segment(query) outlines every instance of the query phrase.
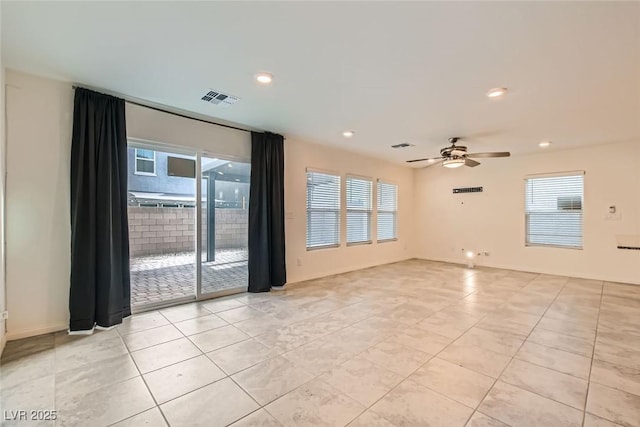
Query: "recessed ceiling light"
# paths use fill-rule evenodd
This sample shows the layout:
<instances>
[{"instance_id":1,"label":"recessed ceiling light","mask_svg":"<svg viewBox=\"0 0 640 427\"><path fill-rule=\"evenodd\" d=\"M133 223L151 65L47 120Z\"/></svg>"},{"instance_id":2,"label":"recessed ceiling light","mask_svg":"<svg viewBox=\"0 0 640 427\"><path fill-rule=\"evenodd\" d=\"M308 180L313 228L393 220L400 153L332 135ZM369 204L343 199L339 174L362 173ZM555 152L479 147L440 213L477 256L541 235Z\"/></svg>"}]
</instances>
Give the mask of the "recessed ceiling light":
<instances>
[{"instance_id":1,"label":"recessed ceiling light","mask_svg":"<svg viewBox=\"0 0 640 427\"><path fill-rule=\"evenodd\" d=\"M550 146L552 142L550 141L543 141L538 144L540 148L545 148Z\"/></svg>"},{"instance_id":2,"label":"recessed ceiling light","mask_svg":"<svg viewBox=\"0 0 640 427\"><path fill-rule=\"evenodd\" d=\"M220 171L218 171L219 176L220 175L224 175L224 173Z\"/></svg>"},{"instance_id":3,"label":"recessed ceiling light","mask_svg":"<svg viewBox=\"0 0 640 427\"><path fill-rule=\"evenodd\" d=\"M270 84L273 80L273 75L269 73L263 72L256 74L255 78L259 83L264 84Z\"/></svg>"},{"instance_id":4,"label":"recessed ceiling light","mask_svg":"<svg viewBox=\"0 0 640 427\"><path fill-rule=\"evenodd\" d=\"M496 98L504 96L506 94L507 90L506 88L502 88L498 87L499 88L493 88L488 91L486 95L487 97L492 98Z\"/></svg>"},{"instance_id":5,"label":"recessed ceiling light","mask_svg":"<svg viewBox=\"0 0 640 427\"><path fill-rule=\"evenodd\" d=\"M230 163L227 164L228 167L232 167L232 164Z\"/></svg>"},{"instance_id":6,"label":"recessed ceiling light","mask_svg":"<svg viewBox=\"0 0 640 427\"><path fill-rule=\"evenodd\" d=\"M343 132L343 136L347 138L351 138L354 134L356 132L349 130Z\"/></svg>"},{"instance_id":7,"label":"recessed ceiling light","mask_svg":"<svg viewBox=\"0 0 640 427\"><path fill-rule=\"evenodd\" d=\"M236 182L239 182L241 180L239 179L235 179Z\"/></svg>"}]
</instances>

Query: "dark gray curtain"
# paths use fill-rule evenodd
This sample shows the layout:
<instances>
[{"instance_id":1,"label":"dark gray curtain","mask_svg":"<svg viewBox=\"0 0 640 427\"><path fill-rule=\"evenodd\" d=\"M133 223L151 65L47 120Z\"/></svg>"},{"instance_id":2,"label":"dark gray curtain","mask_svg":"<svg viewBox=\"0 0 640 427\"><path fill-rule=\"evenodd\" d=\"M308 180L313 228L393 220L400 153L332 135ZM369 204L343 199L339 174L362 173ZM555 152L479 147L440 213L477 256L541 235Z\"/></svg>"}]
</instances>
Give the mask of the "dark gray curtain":
<instances>
[{"instance_id":1,"label":"dark gray curtain","mask_svg":"<svg viewBox=\"0 0 640 427\"><path fill-rule=\"evenodd\" d=\"M130 316L130 283L127 203L127 149L124 100L79 88L75 92L71 163L71 243L70 312L70 331L91 330L95 325L106 327L121 323L123 317Z\"/></svg>"},{"instance_id":2,"label":"dark gray curtain","mask_svg":"<svg viewBox=\"0 0 640 427\"><path fill-rule=\"evenodd\" d=\"M286 282L284 215L284 156L283 137L277 134L252 132L252 149L249 209L248 240L249 251L248 258L249 280L248 292L269 292L272 286L283 286Z\"/></svg>"}]
</instances>

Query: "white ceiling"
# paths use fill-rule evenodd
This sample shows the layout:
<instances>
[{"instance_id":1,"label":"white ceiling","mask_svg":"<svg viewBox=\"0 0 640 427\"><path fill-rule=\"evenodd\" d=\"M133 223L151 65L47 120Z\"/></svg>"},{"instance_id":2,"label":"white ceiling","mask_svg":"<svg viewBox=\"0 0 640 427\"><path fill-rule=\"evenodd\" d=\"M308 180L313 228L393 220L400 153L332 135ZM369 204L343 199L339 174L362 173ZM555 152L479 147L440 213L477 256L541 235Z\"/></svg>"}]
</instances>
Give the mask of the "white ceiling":
<instances>
[{"instance_id":1,"label":"white ceiling","mask_svg":"<svg viewBox=\"0 0 640 427\"><path fill-rule=\"evenodd\" d=\"M514 155L539 150L537 142L549 139L555 142L550 150L630 140L640 141L640 2L583 3L579 2L442 2L157 2L2 2L2 59L4 67L59 78L243 125L402 162L411 158L436 155L449 136L468 136L469 151L510 150ZM211 87L242 98L237 104L223 110L199 99ZM252 78L258 70L274 73L275 82L269 87L259 86ZM489 101L484 92L497 85L510 88L507 98ZM392 150L389 145L405 142L416 144L412 149ZM348 128L357 131L354 137L346 140L340 133Z\"/></svg>"}]
</instances>

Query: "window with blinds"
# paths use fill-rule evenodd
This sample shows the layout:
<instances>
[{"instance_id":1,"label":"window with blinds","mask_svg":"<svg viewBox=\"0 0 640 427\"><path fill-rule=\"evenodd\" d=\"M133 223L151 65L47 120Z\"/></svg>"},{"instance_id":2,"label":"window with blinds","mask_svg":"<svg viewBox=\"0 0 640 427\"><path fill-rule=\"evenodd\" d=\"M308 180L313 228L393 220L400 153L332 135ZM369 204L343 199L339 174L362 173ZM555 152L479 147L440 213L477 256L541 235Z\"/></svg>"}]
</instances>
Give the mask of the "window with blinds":
<instances>
[{"instance_id":1,"label":"window with blinds","mask_svg":"<svg viewBox=\"0 0 640 427\"><path fill-rule=\"evenodd\" d=\"M372 180L370 179L351 176L347 176L346 185L346 210L347 232L347 244L367 243L371 243L371 228L372 206Z\"/></svg>"},{"instance_id":2,"label":"window with blinds","mask_svg":"<svg viewBox=\"0 0 640 427\"><path fill-rule=\"evenodd\" d=\"M397 240L397 196L398 186L394 184L378 181L377 186L377 242Z\"/></svg>"},{"instance_id":3,"label":"window with blinds","mask_svg":"<svg viewBox=\"0 0 640 427\"><path fill-rule=\"evenodd\" d=\"M340 176L331 174L311 171L307 171L307 218L306 245L307 249L315 249L333 247L338 247L340 244L340 210L341 206L340 189Z\"/></svg>"},{"instance_id":4,"label":"window with blinds","mask_svg":"<svg viewBox=\"0 0 640 427\"><path fill-rule=\"evenodd\" d=\"M526 184L525 190L526 240L526 246L542 245L582 249L583 215L583 198L584 172L576 172L569 175L530 177L525 180Z\"/></svg>"}]
</instances>

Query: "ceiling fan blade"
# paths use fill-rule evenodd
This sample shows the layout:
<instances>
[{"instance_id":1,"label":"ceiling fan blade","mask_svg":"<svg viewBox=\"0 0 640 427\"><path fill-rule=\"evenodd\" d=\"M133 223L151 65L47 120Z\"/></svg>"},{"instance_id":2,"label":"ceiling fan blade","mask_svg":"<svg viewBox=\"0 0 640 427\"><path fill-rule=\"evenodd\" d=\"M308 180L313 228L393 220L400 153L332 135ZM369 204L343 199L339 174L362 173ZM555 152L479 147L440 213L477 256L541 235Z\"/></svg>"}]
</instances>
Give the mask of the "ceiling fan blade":
<instances>
[{"instance_id":1,"label":"ceiling fan blade","mask_svg":"<svg viewBox=\"0 0 640 427\"><path fill-rule=\"evenodd\" d=\"M405 162L409 163L425 161L434 160L432 161L444 159L444 157L437 157L435 158L428 158L418 159L408 160Z\"/></svg>"},{"instance_id":2,"label":"ceiling fan blade","mask_svg":"<svg viewBox=\"0 0 640 427\"><path fill-rule=\"evenodd\" d=\"M510 156L510 152L489 152L485 153L473 153L467 154L467 157L474 158L489 158L504 157L508 157Z\"/></svg>"},{"instance_id":3,"label":"ceiling fan blade","mask_svg":"<svg viewBox=\"0 0 640 427\"><path fill-rule=\"evenodd\" d=\"M476 167L476 166L480 165L480 163L474 160L467 158L465 160L465 165L471 167Z\"/></svg>"}]
</instances>

